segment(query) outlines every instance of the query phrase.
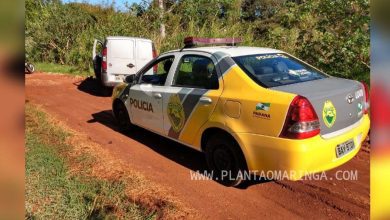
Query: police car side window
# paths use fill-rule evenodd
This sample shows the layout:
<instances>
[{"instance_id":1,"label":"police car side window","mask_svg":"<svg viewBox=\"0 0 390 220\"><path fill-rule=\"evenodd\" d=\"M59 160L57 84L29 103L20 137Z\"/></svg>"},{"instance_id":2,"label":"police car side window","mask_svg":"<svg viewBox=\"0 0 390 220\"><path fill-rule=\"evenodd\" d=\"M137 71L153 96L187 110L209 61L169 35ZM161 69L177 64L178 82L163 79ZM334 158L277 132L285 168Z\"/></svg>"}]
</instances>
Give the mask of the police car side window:
<instances>
[{"instance_id":1,"label":"police car side window","mask_svg":"<svg viewBox=\"0 0 390 220\"><path fill-rule=\"evenodd\" d=\"M219 87L218 77L215 66L212 60L209 58L197 55L184 55L181 59L176 72L173 85L181 87L199 88L208 89L218 89Z\"/></svg>"},{"instance_id":2,"label":"police car side window","mask_svg":"<svg viewBox=\"0 0 390 220\"><path fill-rule=\"evenodd\" d=\"M152 65L147 68L142 74L141 78L139 82L140 83L156 85L164 85L168 74L174 60L174 56L170 56L161 59L156 62Z\"/></svg>"}]
</instances>

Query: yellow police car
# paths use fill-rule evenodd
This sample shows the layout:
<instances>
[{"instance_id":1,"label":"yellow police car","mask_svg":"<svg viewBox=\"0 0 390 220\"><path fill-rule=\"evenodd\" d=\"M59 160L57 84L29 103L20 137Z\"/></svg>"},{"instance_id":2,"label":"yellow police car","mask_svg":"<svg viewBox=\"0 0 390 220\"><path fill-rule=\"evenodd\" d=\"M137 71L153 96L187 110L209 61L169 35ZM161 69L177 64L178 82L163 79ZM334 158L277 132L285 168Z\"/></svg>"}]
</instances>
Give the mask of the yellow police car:
<instances>
[{"instance_id":1,"label":"yellow police car","mask_svg":"<svg viewBox=\"0 0 390 220\"><path fill-rule=\"evenodd\" d=\"M124 129L136 125L176 141L205 153L207 162L214 178L224 184L232 186L239 184L244 178L243 173L255 173L271 171L284 171L289 173L288 179L297 180L308 174L331 169L345 163L356 155L368 133L370 122L368 114L369 103L367 86L360 82L330 76L302 61L282 51L266 48L235 46L239 39L229 38L203 38L187 37L183 49L166 52L154 59L135 75L128 76L125 82L115 87L113 93L113 113L120 127ZM214 46L198 47L202 45L214 44Z\"/></svg>"}]
</instances>

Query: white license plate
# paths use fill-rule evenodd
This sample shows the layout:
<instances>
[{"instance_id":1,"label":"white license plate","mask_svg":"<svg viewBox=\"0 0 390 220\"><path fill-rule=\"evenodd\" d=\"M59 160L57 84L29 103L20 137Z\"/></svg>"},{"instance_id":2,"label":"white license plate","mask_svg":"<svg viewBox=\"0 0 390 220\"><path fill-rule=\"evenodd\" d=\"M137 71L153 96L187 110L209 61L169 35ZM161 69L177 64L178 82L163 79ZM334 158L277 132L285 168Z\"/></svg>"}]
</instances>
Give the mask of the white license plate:
<instances>
[{"instance_id":1,"label":"white license plate","mask_svg":"<svg viewBox=\"0 0 390 220\"><path fill-rule=\"evenodd\" d=\"M116 75L115 78L116 81L123 81L124 77L123 75Z\"/></svg>"},{"instance_id":2,"label":"white license plate","mask_svg":"<svg viewBox=\"0 0 390 220\"><path fill-rule=\"evenodd\" d=\"M336 157L338 158L343 156L352 151L355 147L353 139L351 139L347 141L336 146Z\"/></svg>"}]
</instances>

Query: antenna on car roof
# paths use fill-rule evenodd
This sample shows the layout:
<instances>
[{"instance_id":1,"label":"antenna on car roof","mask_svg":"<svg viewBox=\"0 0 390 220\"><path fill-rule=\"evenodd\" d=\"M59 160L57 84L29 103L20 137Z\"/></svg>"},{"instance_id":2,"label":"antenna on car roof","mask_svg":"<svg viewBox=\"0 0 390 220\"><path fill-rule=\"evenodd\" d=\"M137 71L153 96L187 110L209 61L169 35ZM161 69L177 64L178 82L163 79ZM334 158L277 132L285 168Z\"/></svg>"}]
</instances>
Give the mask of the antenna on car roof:
<instances>
[{"instance_id":1,"label":"antenna on car roof","mask_svg":"<svg viewBox=\"0 0 390 220\"><path fill-rule=\"evenodd\" d=\"M179 51L181 52L186 48L193 48L198 46L215 45L219 45L236 46L237 44L242 42L242 38L205 38L195 37L189 36L191 37L186 37L184 40L184 44L185 46Z\"/></svg>"}]
</instances>

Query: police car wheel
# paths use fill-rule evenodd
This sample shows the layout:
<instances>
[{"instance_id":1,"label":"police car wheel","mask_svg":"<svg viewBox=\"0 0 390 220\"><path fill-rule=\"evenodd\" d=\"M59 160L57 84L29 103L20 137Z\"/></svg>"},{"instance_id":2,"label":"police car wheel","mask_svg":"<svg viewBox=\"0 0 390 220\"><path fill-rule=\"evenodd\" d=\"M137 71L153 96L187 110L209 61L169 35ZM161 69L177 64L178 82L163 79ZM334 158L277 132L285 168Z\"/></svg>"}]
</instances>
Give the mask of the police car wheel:
<instances>
[{"instance_id":1,"label":"police car wheel","mask_svg":"<svg viewBox=\"0 0 390 220\"><path fill-rule=\"evenodd\" d=\"M119 103L121 104L117 104L114 110L115 112L115 117L118 125L121 131L127 132L131 128L132 124L131 124L129 116L126 108L123 103Z\"/></svg>"},{"instance_id":2,"label":"police car wheel","mask_svg":"<svg viewBox=\"0 0 390 220\"><path fill-rule=\"evenodd\" d=\"M205 151L206 155L206 160L208 164L209 168L213 175L213 179L222 184L226 186L237 186L243 182L243 176L247 170L246 165L245 159L238 145L233 138L223 134L216 134L211 137L207 142Z\"/></svg>"}]
</instances>

